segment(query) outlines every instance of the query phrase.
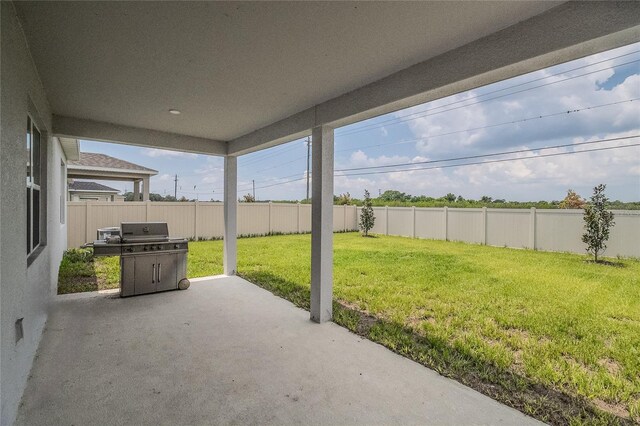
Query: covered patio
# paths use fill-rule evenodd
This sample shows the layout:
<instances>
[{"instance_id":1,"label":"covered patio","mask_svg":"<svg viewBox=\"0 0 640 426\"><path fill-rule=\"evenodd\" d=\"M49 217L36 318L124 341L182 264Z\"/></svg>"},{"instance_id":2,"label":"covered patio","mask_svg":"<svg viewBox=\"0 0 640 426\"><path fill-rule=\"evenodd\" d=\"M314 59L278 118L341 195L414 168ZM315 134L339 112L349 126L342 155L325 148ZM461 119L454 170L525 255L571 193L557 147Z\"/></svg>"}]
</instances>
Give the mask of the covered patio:
<instances>
[{"instance_id":1,"label":"covered patio","mask_svg":"<svg viewBox=\"0 0 640 426\"><path fill-rule=\"evenodd\" d=\"M0 424L12 424L19 410L18 424L84 424L349 423L516 424L535 423L521 414L329 323L332 318L333 270L334 129L543 68L636 42L640 34L638 3L628 2L353 2L1 2L2 27L2 139L0 216L2 299ZM57 271L66 242L64 199L57 204L68 171L59 144L80 139L117 143L224 157L224 277L196 284L188 291L121 299L101 296L55 297ZM238 157L312 135L312 230L310 315L237 277ZM28 141L39 141L32 153L43 179L29 179L25 165L25 122Z\"/></svg>"},{"instance_id":2,"label":"covered patio","mask_svg":"<svg viewBox=\"0 0 640 426\"><path fill-rule=\"evenodd\" d=\"M18 425L75 424L216 424L503 424L534 425L540 423L479 393L331 323L318 326L309 321L307 312L238 277L219 276L196 280L189 290L122 299L115 295L92 293L57 297L54 309L49 318L18 416Z\"/></svg>"},{"instance_id":3,"label":"covered patio","mask_svg":"<svg viewBox=\"0 0 640 426\"><path fill-rule=\"evenodd\" d=\"M462 6L452 3L328 3L195 3L188 6L166 1L149 7L128 3L21 2L16 4L33 57L52 104L52 132L56 137L121 143L224 157L224 274L235 275L237 268L238 157L309 136L312 141L311 171L312 201L311 320L321 323L332 319L334 156L334 130L343 126L636 41L638 33L635 5L625 4L552 2L466 3ZM135 35L142 29L146 37Z\"/></svg>"}]
</instances>

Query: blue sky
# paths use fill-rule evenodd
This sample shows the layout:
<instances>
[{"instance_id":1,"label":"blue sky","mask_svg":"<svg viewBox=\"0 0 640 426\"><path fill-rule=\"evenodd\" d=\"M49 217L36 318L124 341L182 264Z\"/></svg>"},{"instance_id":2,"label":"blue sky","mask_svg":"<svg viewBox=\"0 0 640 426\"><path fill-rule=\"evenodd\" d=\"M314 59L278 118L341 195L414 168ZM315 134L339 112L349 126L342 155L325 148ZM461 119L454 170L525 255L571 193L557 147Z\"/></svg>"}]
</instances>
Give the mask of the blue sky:
<instances>
[{"instance_id":1,"label":"blue sky","mask_svg":"<svg viewBox=\"0 0 640 426\"><path fill-rule=\"evenodd\" d=\"M640 135L640 43L598 54L341 128L335 130L335 170L412 163L424 164L352 171L337 171L335 179L335 194L347 192L360 199L365 188L375 195L380 190L395 189L412 194L438 197L450 192L475 200L483 195L517 201L562 199L570 187L586 198L596 184L606 183L609 198L625 201L640 201L640 146L623 147L640 143L640 138L595 142L602 140ZM81 151L104 153L159 170L159 174L151 180L151 192L173 195L174 175L178 174L178 197L222 200L223 158L81 140ZM306 142L301 140L241 157L239 161L239 196L249 192L254 179L258 200L305 198ZM429 164L423 162L499 153L506 151L522 151L512 154ZM132 191L132 183L102 182L122 191ZM490 160L508 160L456 167L436 168L441 165L452 165ZM611 149L574 154L567 153L601 148ZM384 170L392 173L359 175Z\"/></svg>"}]
</instances>

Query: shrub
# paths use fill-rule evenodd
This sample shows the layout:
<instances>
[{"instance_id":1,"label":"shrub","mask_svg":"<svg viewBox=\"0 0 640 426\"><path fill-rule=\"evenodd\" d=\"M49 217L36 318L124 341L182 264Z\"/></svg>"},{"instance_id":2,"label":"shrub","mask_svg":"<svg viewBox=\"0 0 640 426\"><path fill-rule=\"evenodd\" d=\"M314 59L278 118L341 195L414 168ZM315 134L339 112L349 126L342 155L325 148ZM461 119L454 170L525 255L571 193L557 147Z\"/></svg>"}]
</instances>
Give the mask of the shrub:
<instances>
[{"instance_id":1,"label":"shrub","mask_svg":"<svg viewBox=\"0 0 640 426\"><path fill-rule=\"evenodd\" d=\"M93 253L92 249L84 248L72 248L74 249L69 249L64 252L63 259L71 263L85 263L91 261L93 257Z\"/></svg>"}]
</instances>

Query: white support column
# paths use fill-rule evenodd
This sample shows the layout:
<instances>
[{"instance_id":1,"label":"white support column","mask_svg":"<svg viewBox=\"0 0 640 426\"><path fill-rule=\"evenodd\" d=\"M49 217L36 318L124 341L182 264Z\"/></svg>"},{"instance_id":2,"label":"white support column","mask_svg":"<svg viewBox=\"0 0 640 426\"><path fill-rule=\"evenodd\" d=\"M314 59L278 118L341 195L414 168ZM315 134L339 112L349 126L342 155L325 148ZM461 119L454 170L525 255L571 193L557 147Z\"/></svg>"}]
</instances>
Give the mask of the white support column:
<instances>
[{"instance_id":1,"label":"white support column","mask_svg":"<svg viewBox=\"0 0 640 426\"><path fill-rule=\"evenodd\" d=\"M327 126L314 127L312 134L312 217L311 278L311 294L310 307L312 320L319 323L331 320L332 316L333 257L333 197L334 185L333 181L334 165L334 134L333 129Z\"/></svg>"},{"instance_id":2,"label":"white support column","mask_svg":"<svg viewBox=\"0 0 640 426\"><path fill-rule=\"evenodd\" d=\"M140 201L140 180L134 180L133 183L133 201Z\"/></svg>"},{"instance_id":3,"label":"white support column","mask_svg":"<svg viewBox=\"0 0 640 426\"><path fill-rule=\"evenodd\" d=\"M226 156L224 160L224 208L223 267L225 275L235 275L237 270L237 157L231 156Z\"/></svg>"},{"instance_id":4,"label":"white support column","mask_svg":"<svg viewBox=\"0 0 640 426\"><path fill-rule=\"evenodd\" d=\"M150 183L150 179L150 177L143 178L143 196L142 201L149 201L150 197L150 187L149 189Z\"/></svg>"}]
</instances>

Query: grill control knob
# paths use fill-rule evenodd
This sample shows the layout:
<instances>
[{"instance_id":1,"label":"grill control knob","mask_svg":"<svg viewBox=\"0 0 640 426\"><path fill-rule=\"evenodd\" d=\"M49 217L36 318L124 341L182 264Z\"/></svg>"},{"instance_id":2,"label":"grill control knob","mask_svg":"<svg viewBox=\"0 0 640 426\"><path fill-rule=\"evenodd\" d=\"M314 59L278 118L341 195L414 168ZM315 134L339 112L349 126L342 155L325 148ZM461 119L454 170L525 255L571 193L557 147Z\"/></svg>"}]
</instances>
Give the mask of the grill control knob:
<instances>
[{"instance_id":1,"label":"grill control knob","mask_svg":"<svg viewBox=\"0 0 640 426\"><path fill-rule=\"evenodd\" d=\"M147 251L148 249L147 245L146 247L145 245L143 248L144 251Z\"/></svg>"},{"instance_id":2,"label":"grill control knob","mask_svg":"<svg viewBox=\"0 0 640 426\"><path fill-rule=\"evenodd\" d=\"M179 244L175 244L174 247L175 249L179 249L180 248Z\"/></svg>"}]
</instances>

